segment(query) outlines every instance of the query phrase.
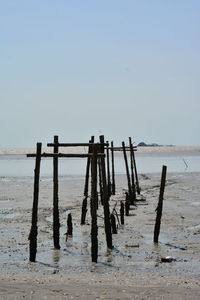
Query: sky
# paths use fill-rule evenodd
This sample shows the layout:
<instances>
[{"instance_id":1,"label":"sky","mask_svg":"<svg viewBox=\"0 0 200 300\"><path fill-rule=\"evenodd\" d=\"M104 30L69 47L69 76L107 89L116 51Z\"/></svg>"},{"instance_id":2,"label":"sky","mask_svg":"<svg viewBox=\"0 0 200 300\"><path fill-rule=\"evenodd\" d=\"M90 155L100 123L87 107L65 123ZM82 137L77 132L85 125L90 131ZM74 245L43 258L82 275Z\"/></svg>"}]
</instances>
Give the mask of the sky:
<instances>
[{"instance_id":1,"label":"sky","mask_svg":"<svg viewBox=\"0 0 200 300\"><path fill-rule=\"evenodd\" d=\"M104 133L106 140L113 140L115 145L120 145L122 141L128 142L128 136L137 143L142 142L169 145L200 145L200 136L199 132L200 116L200 0L192 0L90 0L0 0L0 135L0 147L34 147L36 142L46 143L53 141L53 135L59 135L60 142L87 142L92 134L97 138Z\"/></svg>"}]
</instances>

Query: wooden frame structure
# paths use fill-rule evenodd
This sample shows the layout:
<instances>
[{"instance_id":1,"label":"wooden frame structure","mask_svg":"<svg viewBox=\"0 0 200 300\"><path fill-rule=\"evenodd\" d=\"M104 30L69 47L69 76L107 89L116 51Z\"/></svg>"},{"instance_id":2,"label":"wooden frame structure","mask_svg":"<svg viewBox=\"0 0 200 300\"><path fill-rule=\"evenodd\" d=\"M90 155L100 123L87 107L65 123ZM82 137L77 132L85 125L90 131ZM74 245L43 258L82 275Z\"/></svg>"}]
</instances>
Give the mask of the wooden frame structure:
<instances>
[{"instance_id":1,"label":"wooden frame structure","mask_svg":"<svg viewBox=\"0 0 200 300\"><path fill-rule=\"evenodd\" d=\"M60 249L60 235L59 231L60 227L58 197L58 158L88 158L88 161L91 162L91 220L91 250L92 262L97 262L98 254L98 244L97 209L98 202L97 191L97 162L100 161L103 192L103 196L104 218L107 247L112 249L112 238L109 205L109 198L106 179L105 158L104 148L107 144L104 141L104 137L100 136L100 143L94 143L94 139L88 143L59 143L58 136L54 136L54 143L48 143L47 147L53 147L53 153L42 153L42 143L37 143L35 154L27 154L27 157L35 157L34 185L31 229L29 234L30 246L30 253L29 260L34 263L36 259L38 227L37 225L38 215L39 189L40 169L41 158L49 157L53 158L53 240L55 249ZM83 153L59 153L59 147L79 147L81 146L88 146L89 149L87 154ZM88 190L83 193L88 195ZM87 168L90 168L90 164L87 164Z\"/></svg>"},{"instance_id":2,"label":"wooden frame structure","mask_svg":"<svg viewBox=\"0 0 200 300\"><path fill-rule=\"evenodd\" d=\"M111 151L112 174L112 180L111 189L112 195L115 195L115 177L114 156L114 152L123 152L124 159L127 179L128 188L128 192L130 200L131 205L135 205L136 199L136 191L139 196L140 192L140 189L138 176L134 152L137 151L137 147L132 145L131 137L129 137L129 146L125 146L125 142L122 142L122 147L114 147L113 142L112 140L111 145L112 146L107 148ZM131 172L131 176L130 176L128 160L127 156L127 152L130 152L130 162L131 168L130 166Z\"/></svg>"}]
</instances>

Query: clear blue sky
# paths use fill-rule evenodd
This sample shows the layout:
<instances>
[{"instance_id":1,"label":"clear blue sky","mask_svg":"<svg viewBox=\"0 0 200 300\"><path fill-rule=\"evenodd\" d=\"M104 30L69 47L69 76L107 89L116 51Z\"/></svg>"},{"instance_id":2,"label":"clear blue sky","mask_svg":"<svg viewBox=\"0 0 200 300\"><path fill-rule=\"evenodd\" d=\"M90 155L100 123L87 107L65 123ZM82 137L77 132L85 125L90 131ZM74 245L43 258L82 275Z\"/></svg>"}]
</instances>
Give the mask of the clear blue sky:
<instances>
[{"instance_id":1,"label":"clear blue sky","mask_svg":"<svg viewBox=\"0 0 200 300\"><path fill-rule=\"evenodd\" d=\"M200 0L195 0L157 0L56 0L0 0L0 121L0 147L34 147L37 141L50 142L56 133L63 142L85 142L93 135L104 134L107 139L119 144L130 136L137 142L143 141L150 143L185 145L200 145L200 40Z\"/></svg>"}]
</instances>

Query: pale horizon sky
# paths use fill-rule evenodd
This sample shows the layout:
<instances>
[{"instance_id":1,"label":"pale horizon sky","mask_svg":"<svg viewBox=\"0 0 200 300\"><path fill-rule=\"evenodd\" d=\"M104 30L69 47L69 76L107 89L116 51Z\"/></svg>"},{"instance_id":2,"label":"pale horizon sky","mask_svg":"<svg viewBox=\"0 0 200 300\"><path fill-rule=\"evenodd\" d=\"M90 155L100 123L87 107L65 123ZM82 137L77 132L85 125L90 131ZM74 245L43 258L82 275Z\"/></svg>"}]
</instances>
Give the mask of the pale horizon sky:
<instances>
[{"instance_id":1,"label":"pale horizon sky","mask_svg":"<svg viewBox=\"0 0 200 300\"><path fill-rule=\"evenodd\" d=\"M62 142L87 142L91 135L105 134L105 140L113 140L116 145L128 140L129 135L136 142L182 145L200 145L200 136L198 132L200 121L200 36L200 1L171 0L167 1L129 0L73 0L0 0L0 96L1 110L0 127L1 147L34 147L36 142L40 141L44 143L51 142L54 135L59 135Z\"/></svg>"}]
</instances>

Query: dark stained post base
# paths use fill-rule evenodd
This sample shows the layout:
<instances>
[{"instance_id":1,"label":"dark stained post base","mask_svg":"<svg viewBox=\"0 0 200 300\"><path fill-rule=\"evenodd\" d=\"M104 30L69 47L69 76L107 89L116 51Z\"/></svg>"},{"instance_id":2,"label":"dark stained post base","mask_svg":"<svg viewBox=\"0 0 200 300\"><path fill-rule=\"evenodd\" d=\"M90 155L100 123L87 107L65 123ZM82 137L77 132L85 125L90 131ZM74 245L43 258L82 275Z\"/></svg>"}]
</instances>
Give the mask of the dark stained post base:
<instances>
[{"instance_id":1,"label":"dark stained post base","mask_svg":"<svg viewBox=\"0 0 200 300\"><path fill-rule=\"evenodd\" d=\"M124 225L124 204L121 200L120 209L120 217L121 225Z\"/></svg>"}]
</instances>

